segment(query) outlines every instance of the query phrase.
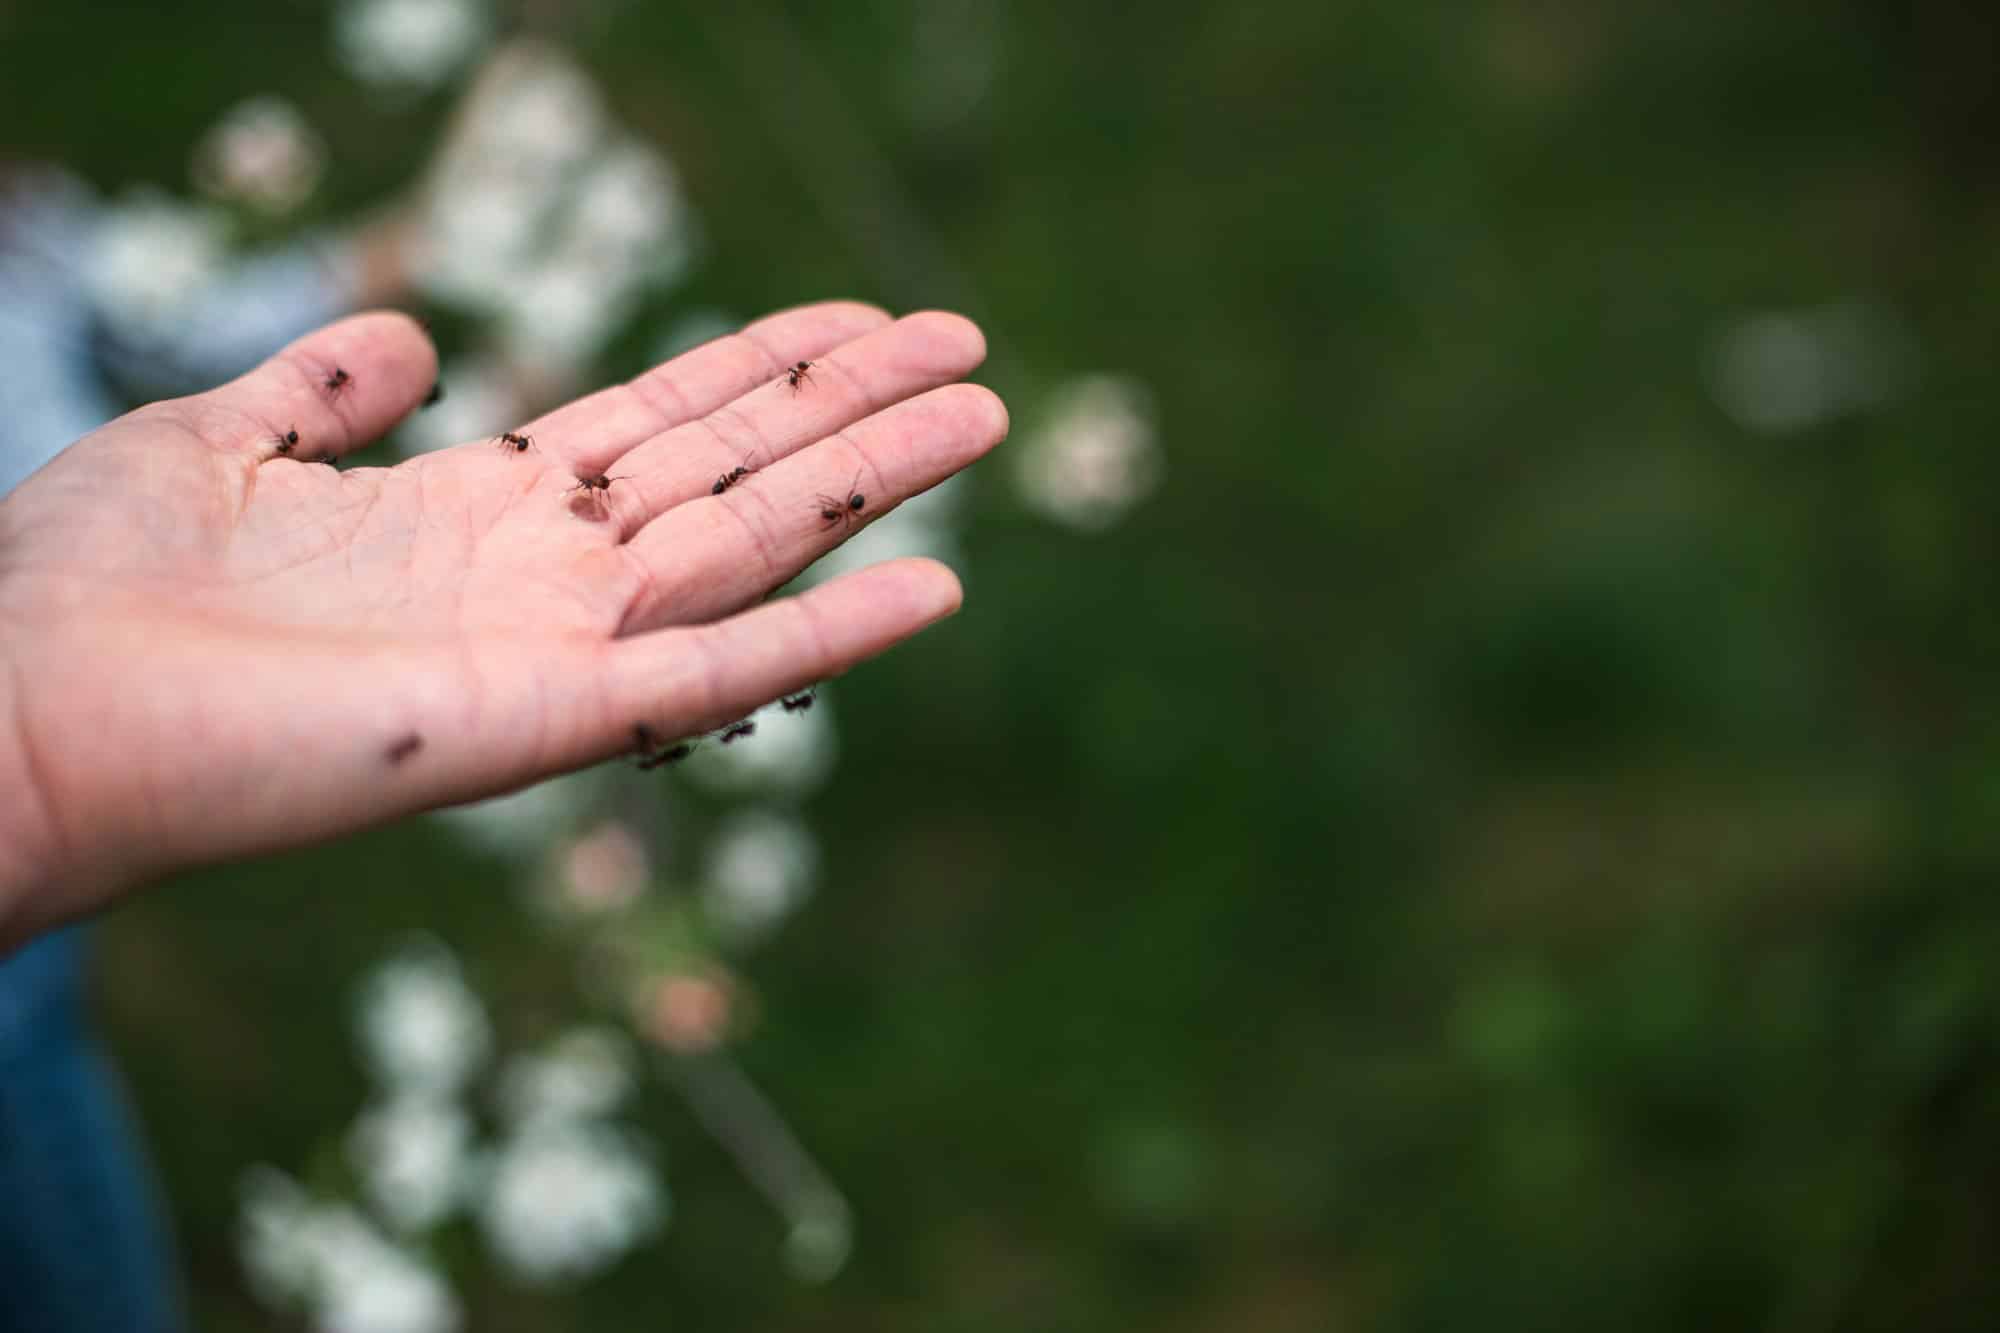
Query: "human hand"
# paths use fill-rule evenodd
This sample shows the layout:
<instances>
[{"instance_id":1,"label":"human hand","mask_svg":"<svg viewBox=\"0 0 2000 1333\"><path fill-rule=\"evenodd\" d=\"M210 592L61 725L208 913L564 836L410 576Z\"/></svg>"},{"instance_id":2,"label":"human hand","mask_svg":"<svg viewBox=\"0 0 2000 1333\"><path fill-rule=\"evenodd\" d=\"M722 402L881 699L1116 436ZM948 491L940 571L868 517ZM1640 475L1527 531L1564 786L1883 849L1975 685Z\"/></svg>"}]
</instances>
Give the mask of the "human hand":
<instances>
[{"instance_id":1,"label":"human hand","mask_svg":"<svg viewBox=\"0 0 2000 1333\"><path fill-rule=\"evenodd\" d=\"M1006 409L989 390L955 383L984 358L981 333L961 317L929 312L894 321L868 306L827 303L781 313L519 427L533 449L480 440L385 468L338 470L309 461L365 445L414 408L434 383L436 354L413 321L391 313L356 316L309 334L242 379L202 395L148 405L82 438L0 504L0 949L172 868L308 843L419 810L502 792L633 749L638 726L661 741L701 733L880 652L956 609L961 591L949 570L929 560L893 560L766 606L759 601L860 526L974 461L1006 435ZM784 370L802 359L814 365L795 391ZM579 477L607 474L610 488L577 490ZM753 470L717 494L716 483L740 466Z\"/></svg>"}]
</instances>

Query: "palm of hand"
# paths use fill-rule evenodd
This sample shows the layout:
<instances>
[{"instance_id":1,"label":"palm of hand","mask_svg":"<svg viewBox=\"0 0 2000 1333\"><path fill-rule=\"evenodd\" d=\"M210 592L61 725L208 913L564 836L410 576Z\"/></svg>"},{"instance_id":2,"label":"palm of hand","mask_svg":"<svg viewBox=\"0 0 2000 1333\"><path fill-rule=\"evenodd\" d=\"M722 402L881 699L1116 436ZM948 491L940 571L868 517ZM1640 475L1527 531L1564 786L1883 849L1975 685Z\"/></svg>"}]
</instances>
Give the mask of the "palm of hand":
<instances>
[{"instance_id":1,"label":"palm of hand","mask_svg":"<svg viewBox=\"0 0 2000 1333\"><path fill-rule=\"evenodd\" d=\"M984 354L977 330L952 316L915 316L896 323L865 307L831 305L790 311L531 423L531 451L478 441L387 468L338 469L303 460L360 447L413 407L430 384L435 361L415 327L395 316L365 316L320 330L234 385L125 416L69 449L0 508L0 704L11 703L18 779L30 797L0 817L0 910L9 880L43 889L0 926L0 938L90 906L126 884L171 866L318 839L407 811L502 791L632 748L637 727L657 739L698 733L884 649L956 607L956 580L929 561L896 561L745 612L848 532L821 519L818 495L860 487L869 518L972 461L1005 434L1005 411L984 389L948 385ZM811 391L788 388L781 371L798 358L819 363ZM748 460L750 477L714 495L714 481ZM337 364L353 379L331 395L322 376ZM610 489L577 489L579 477L610 473ZM303 441L281 456L276 439L295 425ZM0 746L0 784L14 779Z\"/></svg>"}]
</instances>

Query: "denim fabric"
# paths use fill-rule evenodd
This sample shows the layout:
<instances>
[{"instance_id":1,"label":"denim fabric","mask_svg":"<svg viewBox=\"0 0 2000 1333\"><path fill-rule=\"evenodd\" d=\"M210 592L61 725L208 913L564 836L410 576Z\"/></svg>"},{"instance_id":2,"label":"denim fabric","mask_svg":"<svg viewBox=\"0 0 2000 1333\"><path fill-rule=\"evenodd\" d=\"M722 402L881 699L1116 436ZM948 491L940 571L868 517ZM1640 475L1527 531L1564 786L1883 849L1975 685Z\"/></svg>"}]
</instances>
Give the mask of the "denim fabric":
<instances>
[{"instance_id":1,"label":"denim fabric","mask_svg":"<svg viewBox=\"0 0 2000 1333\"><path fill-rule=\"evenodd\" d=\"M111 1072L83 1026L81 994L84 953L82 932L68 929L36 940L0 963L0 1332L36 1333L169 1333L184 1328L157 1200L138 1154L128 1108Z\"/></svg>"}]
</instances>

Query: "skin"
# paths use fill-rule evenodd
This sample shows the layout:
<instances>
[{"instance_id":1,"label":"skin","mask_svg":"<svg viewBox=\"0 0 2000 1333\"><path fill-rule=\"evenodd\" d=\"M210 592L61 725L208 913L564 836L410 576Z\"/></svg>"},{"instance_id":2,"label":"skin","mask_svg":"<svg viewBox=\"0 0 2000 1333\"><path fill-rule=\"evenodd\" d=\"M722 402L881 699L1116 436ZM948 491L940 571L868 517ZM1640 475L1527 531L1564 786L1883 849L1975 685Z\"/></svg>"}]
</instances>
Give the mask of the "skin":
<instances>
[{"instance_id":1,"label":"skin","mask_svg":"<svg viewBox=\"0 0 2000 1333\"><path fill-rule=\"evenodd\" d=\"M931 560L891 560L778 602L763 599L851 532L824 525L813 497L860 477L868 502L855 528L972 463L1006 435L1007 411L989 390L958 383L985 355L980 330L955 314L922 313L895 320L872 307L834 302L783 312L515 428L535 437L540 453L517 453L477 440L388 468L334 469L303 461L364 446L417 406L436 378L435 351L414 321L388 312L356 316L309 334L245 377L206 394L148 405L79 440L0 503L0 841L0 951L175 869L314 842L429 808L504 792L629 751L637 723L666 739L711 729L875 655L958 609L957 579ZM712 481L754 449L765 465L718 497ZM625 474L606 492L569 493L579 474ZM795 395L784 370L801 359L816 362L812 387ZM302 442L283 458L272 441L296 424ZM322 387L336 365L353 377L337 396Z\"/></svg>"}]
</instances>

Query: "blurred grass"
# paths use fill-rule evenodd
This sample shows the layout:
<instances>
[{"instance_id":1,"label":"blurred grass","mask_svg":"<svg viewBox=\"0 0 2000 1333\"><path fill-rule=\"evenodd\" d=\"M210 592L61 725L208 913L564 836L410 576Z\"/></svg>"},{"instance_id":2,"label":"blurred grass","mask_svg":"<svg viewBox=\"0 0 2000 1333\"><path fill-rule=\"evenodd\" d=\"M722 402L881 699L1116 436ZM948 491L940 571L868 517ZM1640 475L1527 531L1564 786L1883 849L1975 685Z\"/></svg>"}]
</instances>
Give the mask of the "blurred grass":
<instances>
[{"instance_id":1,"label":"blurred grass","mask_svg":"<svg viewBox=\"0 0 2000 1333\"><path fill-rule=\"evenodd\" d=\"M843 766L811 811L832 862L822 893L750 967L766 1016L742 1055L855 1201L856 1263L826 1290L780 1280L774 1219L664 1092L645 1118L665 1143L676 1221L658 1243L576 1297L475 1290L474 1328L629 1327L633 1312L716 1327L1005 1329L1553 1326L1982 1327L2000 1296L2000 970L2000 791L1991 368L2000 280L1992 18L1972 5L1633 3L1594 13L1532 0L1476 6L964 6L999 68L992 91L954 119L913 116L935 54L915 0L740 12L586 5L552 26L675 160L711 243L704 267L670 304L754 311L823 294L970 306L996 342L991 379L1031 430L1038 386L1078 370L1129 370L1157 391L1169 466L1164 491L1110 534L1085 539L1029 519L1007 500L1004 455L984 467L967 530L967 613L840 686ZM250 1160L296 1163L364 1094L346 1042L346 987L402 928L436 929L514 1021L568 1005L566 964L527 929L494 865L416 823L315 852L203 874L118 912L101 931L104 1011L172 1193L205 1328L262 1328L230 1253L236 1174ZM327 66L324 16L314 6L235 3L126 12L83 33L54 6L2 8L13 153L64 159L103 184L180 183L193 137L239 97L274 88L296 98L335 146L330 217L406 181L442 104L377 105ZM1716 334L1744 312L1838 301L1893 311L1921 359L1916 392L1782 440L1743 433L1709 399L1704 362ZM651 329L605 368L634 370ZM909 202L884 201L878 160Z\"/></svg>"}]
</instances>

